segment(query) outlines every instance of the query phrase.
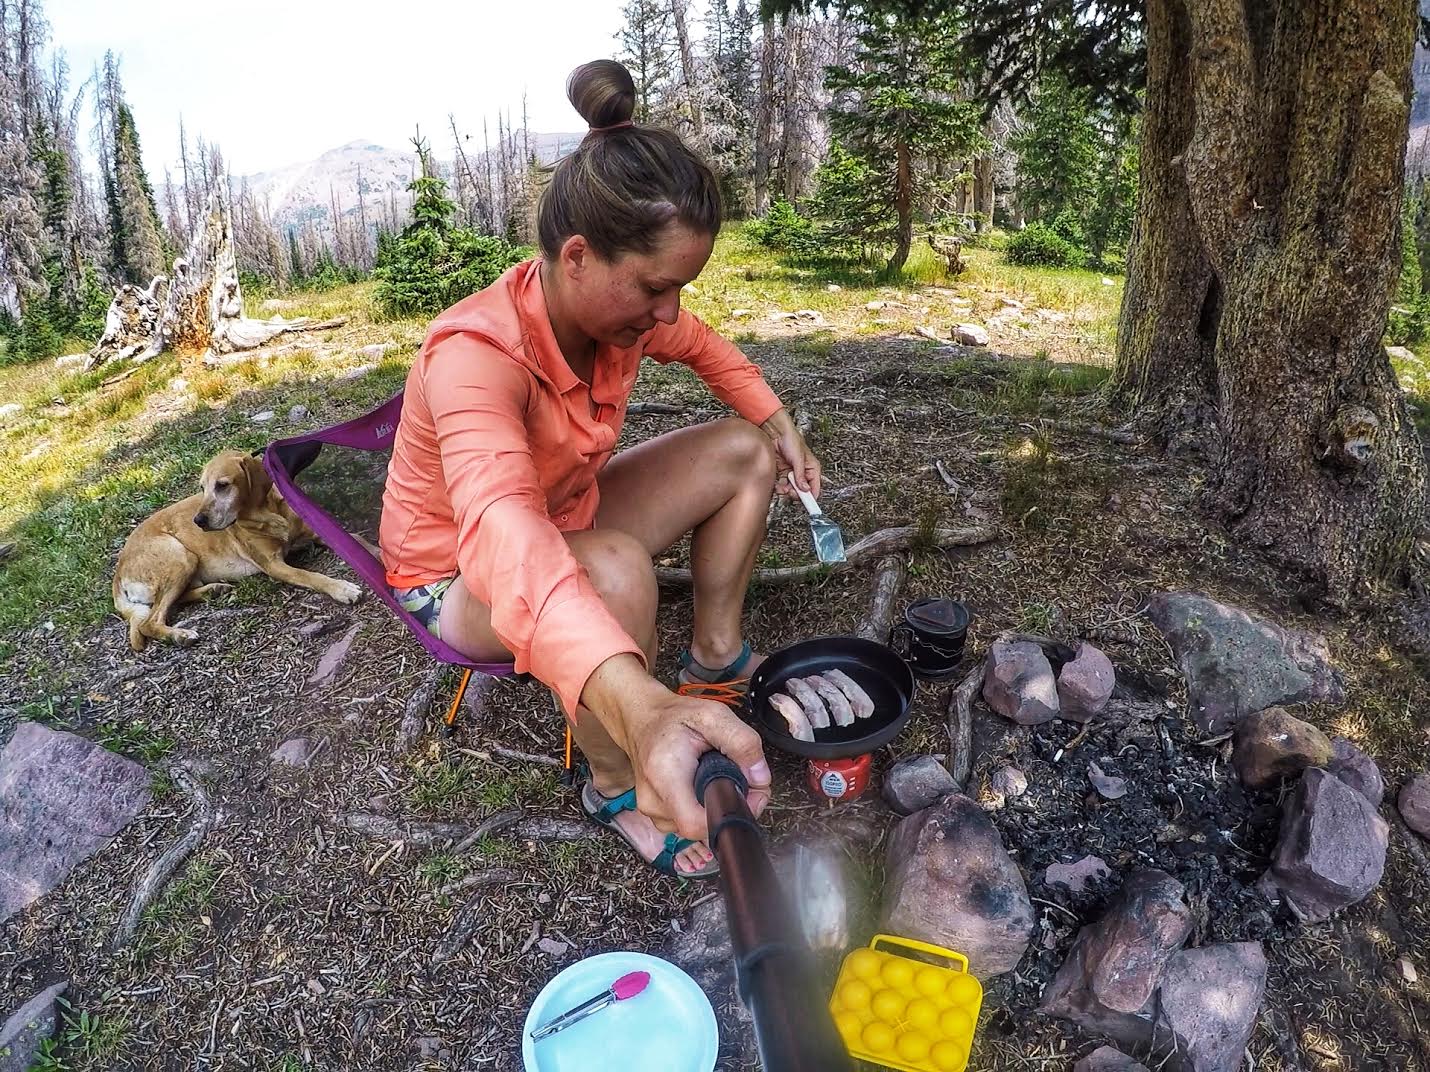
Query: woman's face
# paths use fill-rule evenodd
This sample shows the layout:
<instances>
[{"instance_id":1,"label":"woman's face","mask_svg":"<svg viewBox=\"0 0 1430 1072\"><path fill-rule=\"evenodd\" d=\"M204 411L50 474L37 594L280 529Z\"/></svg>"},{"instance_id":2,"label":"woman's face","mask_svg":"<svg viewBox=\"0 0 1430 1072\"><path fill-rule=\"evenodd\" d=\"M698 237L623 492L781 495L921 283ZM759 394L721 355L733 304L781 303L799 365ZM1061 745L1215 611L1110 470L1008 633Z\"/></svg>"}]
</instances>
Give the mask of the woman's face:
<instances>
[{"instance_id":1,"label":"woman's face","mask_svg":"<svg viewBox=\"0 0 1430 1072\"><path fill-rule=\"evenodd\" d=\"M692 230L677 222L667 225L650 253L625 252L608 261L597 254L578 236L568 239L562 250L562 267L570 284L570 311L582 332L597 341L620 347L630 347L659 323L674 323L678 315L682 287L696 278L712 254L714 237Z\"/></svg>"}]
</instances>

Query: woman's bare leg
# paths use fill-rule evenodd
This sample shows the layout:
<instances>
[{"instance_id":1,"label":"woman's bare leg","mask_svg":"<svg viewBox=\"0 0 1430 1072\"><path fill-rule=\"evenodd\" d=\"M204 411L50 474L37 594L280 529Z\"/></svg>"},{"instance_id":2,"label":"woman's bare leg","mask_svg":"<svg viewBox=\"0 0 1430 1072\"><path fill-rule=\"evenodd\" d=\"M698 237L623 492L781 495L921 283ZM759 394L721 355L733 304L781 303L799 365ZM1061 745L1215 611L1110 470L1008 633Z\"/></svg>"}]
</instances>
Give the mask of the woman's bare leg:
<instances>
[{"instance_id":1,"label":"woman's bare leg","mask_svg":"<svg viewBox=\"0 0 1430 1072\"><path fill-rule=\"evenodd\" d=\"M657 589L648 552L626 533L598 530L567 533L568 546L590 575L594 587L620 624L644 649L649 665L655 665ZM443 599L440 620L442 639L473 659L498 661L511 656L492 630L489 611L458 578ZM629 759L589 711L572 726L573 737L590 766L594 788L605 797L620 795L636 783ZM654 859L664 846L664 835L640 812L624 812L615 820L646 859ZM701 870L713 856L706 846L697 843L677 856L677 870Z\"/></svg>"},{"instance_id":2,"label":"woman's bare leg","mask_svg":"<svg viewBox=\"0 0 1430 1072\"><path fill-rule=\"evenodd\" d=\"M720 669L735 659L742 647L741 611L757 552L765 534L765 524L777 469L772 442L760 429L741 419L729 419L670 432L617 455L599 476L601 500L596 520L597 529L616 529L635 537L652 557L694 529L691 557L695 611L691 655L703 666Z\"/></svg>"}]
</instances>

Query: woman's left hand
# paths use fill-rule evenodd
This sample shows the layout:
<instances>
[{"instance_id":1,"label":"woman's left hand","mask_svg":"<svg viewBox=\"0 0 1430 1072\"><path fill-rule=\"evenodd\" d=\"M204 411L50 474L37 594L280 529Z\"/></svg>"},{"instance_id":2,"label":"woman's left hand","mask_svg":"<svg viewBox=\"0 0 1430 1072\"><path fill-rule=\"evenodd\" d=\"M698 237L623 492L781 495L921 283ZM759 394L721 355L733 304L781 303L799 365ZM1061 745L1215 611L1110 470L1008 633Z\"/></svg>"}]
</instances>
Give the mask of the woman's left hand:
<instances>
[{"instance_id":1,"label":"woman's left hand","mask_svg":"<svg viewBox=\"0 0 1430 1072\"><path fill-rule=\"evenodd\" d=\"M793 496L794 492L789 486L790 481L797 487L807 491L817 499L820 495L821 481L821 464L808 446L787 409L780 409L761 426L773 440L781 471L781 480L777 487L784 494Z\"/></svg>"}]
</instances>

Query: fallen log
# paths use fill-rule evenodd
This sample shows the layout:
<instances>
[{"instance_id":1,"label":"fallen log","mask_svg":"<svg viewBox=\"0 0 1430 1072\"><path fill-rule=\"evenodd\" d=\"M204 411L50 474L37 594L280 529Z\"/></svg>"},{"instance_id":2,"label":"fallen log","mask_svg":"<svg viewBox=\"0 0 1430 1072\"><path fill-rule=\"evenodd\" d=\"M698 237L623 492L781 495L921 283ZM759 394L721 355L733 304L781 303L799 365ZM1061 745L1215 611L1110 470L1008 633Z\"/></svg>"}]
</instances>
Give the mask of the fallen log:
<instances>
[{"instance_id":1,"label":"fallen log","mask_svg":"<svg viewBox=\"0 0 1430 1072\"><path fill-rule=\"evenodd\" d=\"M980 660L951 693L948 706L948 733L951 751L948 766L959 792L966 793L971 775L972 759L972 704L983 682L984 666Z\"/></svg>"},{"instance_id":2,"label":"fallen log","mask_svg":"<svg viewBox=\"0 0 1430 1072\"><path fill-rule=\"evenodd\" d=\"M181 837L153 863L140 881L112 939L111 949L116 951L124 947L134 936L144 912L167 884L176 870L202 841L215 821L215 810L206 791L199 781L182 765L175 763L168 768L169 774L192 802L192 819L189 827Z\"/></svg>"},{"instance_id":3,"label":"fallen log","mask_svg":"<svg viewBox=\"0 0 1430 1072\"><path fill-rule=\"evenodd\" d=\"M891 631L896 601L905 577L905 568L903 556L898 554L889 554L880 560L870 612L868 616L855 631L856 636L881 643L887 643Z\"/></svg>"},{"instance_id":4,"label":"fallen log","mask_svg":"<svg viewBox=\"0 0 1430 1072\"><path fill-rule=\"evenodd\" d=\"M799 566L757 570L752 577L753 582L772 585L801 582L844 572L863 561L880 555L909 550L921 539L917 526L901 526L878 531L863 538L847 549L845 562L831 564L813 563ZM998 531L990 527L975 527L962 529L936 529L930 534L929 545L939 549L961 546L977 546L998 539ZM693 581L691 571L684 568L660 567L655 570L658 583L670 586L689 586Z\"/></svg>"},{"instance_id":5,"label":"fallen log","mask_svg":"<svg viewBox=\"0 0 1430 1072\"><path fill-rule=\"evenodd\" d=\"M410 752L422 734L426 719L447 672L446 664L436 664L409 696L404 708L403 716L396 738L395 751L400 755Z\"/></svg>"}]
</instances>

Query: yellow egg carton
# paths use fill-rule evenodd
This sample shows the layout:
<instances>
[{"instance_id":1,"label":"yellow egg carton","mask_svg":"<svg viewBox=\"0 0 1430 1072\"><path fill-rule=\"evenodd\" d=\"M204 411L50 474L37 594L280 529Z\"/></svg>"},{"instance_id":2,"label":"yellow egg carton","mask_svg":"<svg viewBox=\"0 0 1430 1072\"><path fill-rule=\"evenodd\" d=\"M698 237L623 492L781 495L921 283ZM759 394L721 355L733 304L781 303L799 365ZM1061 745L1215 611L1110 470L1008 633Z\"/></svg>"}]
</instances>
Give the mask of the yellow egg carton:
<instances>
[{"instance_id":1,"label":"yellow egg carton","mask_svg":"<svg viewBox=\"0 0 1430 1072\"><path fill-rule=\"evenodd\" d=\"M902 937L882 934L875 936L867 948L854 949L844 960L829 1006L836 1025L852 1057L903 1072L963 1072L967 1064L982 1000L982 984L967 971L967 957L951 950ZM957 965L956 969L911 958L907 952L925 954Z\"/></svg>"}]
</instances>

